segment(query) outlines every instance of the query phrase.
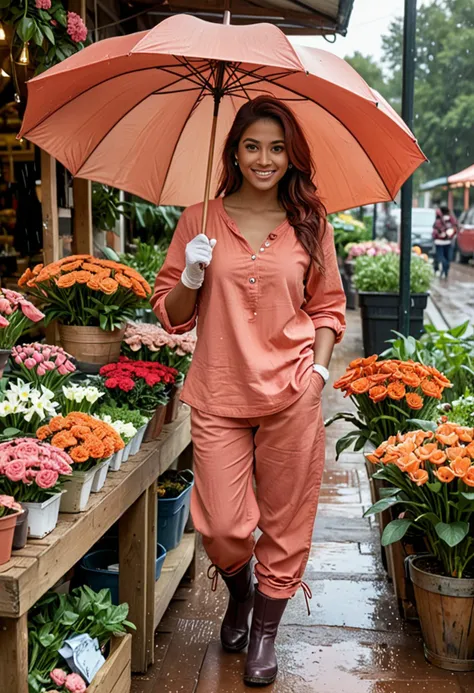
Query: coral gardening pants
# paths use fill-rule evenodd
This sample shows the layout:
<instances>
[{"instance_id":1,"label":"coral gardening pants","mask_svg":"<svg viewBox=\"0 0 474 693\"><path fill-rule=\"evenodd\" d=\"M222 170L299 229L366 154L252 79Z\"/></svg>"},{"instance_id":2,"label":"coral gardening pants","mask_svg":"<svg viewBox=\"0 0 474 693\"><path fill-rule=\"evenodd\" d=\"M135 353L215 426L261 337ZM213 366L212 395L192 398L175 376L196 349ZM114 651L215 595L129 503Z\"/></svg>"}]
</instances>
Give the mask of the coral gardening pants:
<instances>
[{"instance_id":1,"label":"coral gardening pants","mask_svg":"<svg viewBox=\"0 0 474 693\"><path fill-rule=\"evenodd\" d=\"M289 407L275 414L248 419L220 417L192 408L191 422L194 451L195 484L191 499L191 511L195 527L202 535L205 549L212 563L226 573L236 572L248 562L254 553L258 562L255 569L261 593L273 598L291 598L300 586L309 554L324 464L325 436L321 410L322 381L318 374L313 374L309 387L301 397ZM256 543L253 534L257 527L263 532ZM256 481L256 495L253 483L254 472Z\"/></svg>"}]
</instances>

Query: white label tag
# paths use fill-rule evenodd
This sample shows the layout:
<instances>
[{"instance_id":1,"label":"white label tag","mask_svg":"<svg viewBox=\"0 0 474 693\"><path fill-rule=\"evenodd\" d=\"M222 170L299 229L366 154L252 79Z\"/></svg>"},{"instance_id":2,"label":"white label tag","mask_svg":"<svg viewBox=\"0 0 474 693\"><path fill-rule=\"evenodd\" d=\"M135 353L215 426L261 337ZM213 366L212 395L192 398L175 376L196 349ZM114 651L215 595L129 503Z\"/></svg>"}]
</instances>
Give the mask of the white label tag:
<instances>
[{"instance_id":1,"label":"white label tag","mask_svg":"<svg viewBox=\"0 0 474 693\"><path fill-rule=\"evenodd\" d=\"M82 634L66 640L59 652L67 662L70 668L73 672L81 675L90 684L96 674L105 662L105 660L100 650L98 640L92 638L87 634Z\"/></svg>"}]
</instances>

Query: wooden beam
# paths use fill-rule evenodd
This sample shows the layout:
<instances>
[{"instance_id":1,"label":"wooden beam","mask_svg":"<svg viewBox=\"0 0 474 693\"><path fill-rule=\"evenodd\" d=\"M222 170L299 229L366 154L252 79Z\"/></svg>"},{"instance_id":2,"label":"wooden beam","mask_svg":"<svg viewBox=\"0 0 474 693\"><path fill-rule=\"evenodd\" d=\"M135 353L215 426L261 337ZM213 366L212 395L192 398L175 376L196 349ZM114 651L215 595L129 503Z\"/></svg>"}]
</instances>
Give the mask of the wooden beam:
<instances>
[{"instance_id":1,"label":"wooden beam","mask_svg":"<svg viewBox=\"0 0 474 693\"><path fill-rule=\"evenodd\" d=\"M28 663L28 643L27 614L25 614L18 619L0 619L0 650L2 661L0 668L0 690L10 693L28 693L28 683L27 679Z\"/></svg>"},{"instance_id":2,"label":"wooden beam","mask_svg":"<svg viewBox=\"0 0 474 693\"><path fill-rule=\"evenodd\" d=\"M73 219L74 252L77 254L93 254L92 201L92 193L91 182L87 180L79 178L74 178L73 185L74 206Z\"/></svg>"},{"instance_id":3,"label":"wooden beam","mask_svg":"<svg viewBox=\"0 0 474 693\"><path fill-rule=\"evenodd\" d=\"M44 151L41 151L41 190L42 204L43 226L43 249L44 263L47 264L59 260L59 231L58 214L57 193L56 160L50 155Z\"/></svg>"}]
</instances>

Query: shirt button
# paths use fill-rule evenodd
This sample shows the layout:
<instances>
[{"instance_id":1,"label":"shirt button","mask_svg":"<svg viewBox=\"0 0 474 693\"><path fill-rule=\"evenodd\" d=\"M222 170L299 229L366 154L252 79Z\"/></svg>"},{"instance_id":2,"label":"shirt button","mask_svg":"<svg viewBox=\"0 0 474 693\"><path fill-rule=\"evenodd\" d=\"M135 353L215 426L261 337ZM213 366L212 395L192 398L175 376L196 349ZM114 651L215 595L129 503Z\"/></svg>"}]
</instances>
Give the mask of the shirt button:
<instances>
[{"instance_id":1,"label":"shirt button","mask_svg":"<svg viewBox=\"0 0 474 693\"><path fill-rule=\"evenodd\" d=\"M264 252L265 248L263 247L261 247L260 250L260 252Z\"/></svg>"},{"instance_id":2,"label":"shirt button","mask_svg":"<svg viewBox=\"0 0 474 693\"><path fill-rule=\"evenodd\" d=\"M252 277L249 280L250 283L253 284L256 282L256 279Z\"/></svg>"},{"instance_id":3,"label":"shirt button","mask_svg":"<svg viewBox=\"0 0 474 693\"><path fill-rule=\"evenodd\" d=\"M270 242L268 241L266 241L264 245L266 246L264 247L268 247L270 246Z\"/></svg>"},{"instance_id":4,"label":"shirt button","mask_svg":"<svg viewBox=\"0 0 474 693\"><path fill-rule=\"evenodd\" d=\"M253 260L255 260L257 256L256 255L252 255L251 258Z\"/></svg>"},{"instance_id":5,"label":"shirt button","mask_svg":"<svg viewBox=\"0 0 474 693\"><path fill-rule=\"evenodd\" d=\"M254 312L254 316L257 316L257 312Z\"/></svg>"}]
</instances>

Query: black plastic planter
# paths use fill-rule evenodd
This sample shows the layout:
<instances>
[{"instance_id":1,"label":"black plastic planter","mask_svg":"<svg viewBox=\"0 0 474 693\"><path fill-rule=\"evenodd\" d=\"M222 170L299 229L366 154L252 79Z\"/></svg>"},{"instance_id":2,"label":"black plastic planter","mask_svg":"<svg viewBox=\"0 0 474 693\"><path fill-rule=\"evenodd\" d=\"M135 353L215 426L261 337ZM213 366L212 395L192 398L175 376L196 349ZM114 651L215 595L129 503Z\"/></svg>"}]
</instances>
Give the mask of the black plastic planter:
<instances>
[{"instance_id":1,"label":"black plastic planter","mask_svg":"<svg viewBox=\"0 0 474 693\"><path fill-rule=\"evenodd\" d=\"M399 294L376 292L359 292L359 304L361 312L364 352L366 357L375 354L380 354L389 347L387 341L394 338L393 330L398 332ZM417 339L423 334L423 313L427 305L428 293L411 294L410 335Z\"/></svg>"}]
</instances>

